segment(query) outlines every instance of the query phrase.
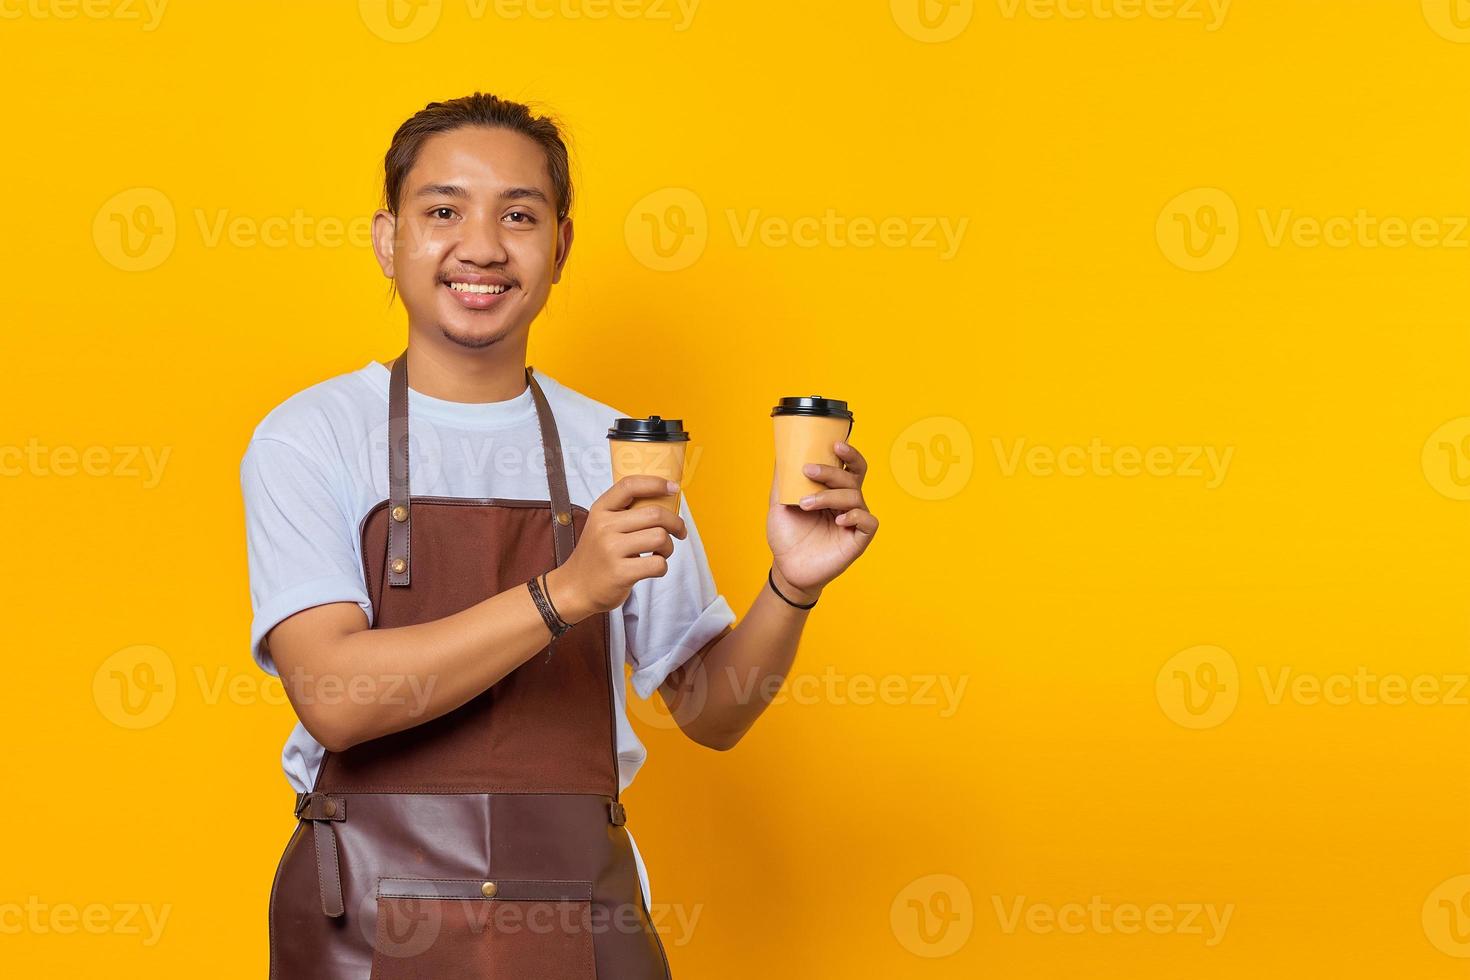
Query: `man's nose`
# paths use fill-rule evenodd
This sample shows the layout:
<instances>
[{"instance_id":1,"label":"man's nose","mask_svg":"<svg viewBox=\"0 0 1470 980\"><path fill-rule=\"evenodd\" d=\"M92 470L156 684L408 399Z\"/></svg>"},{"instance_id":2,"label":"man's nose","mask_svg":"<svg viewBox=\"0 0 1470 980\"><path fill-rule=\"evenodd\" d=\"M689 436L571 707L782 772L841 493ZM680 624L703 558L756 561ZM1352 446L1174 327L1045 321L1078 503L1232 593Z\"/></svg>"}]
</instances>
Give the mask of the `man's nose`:
<instances>
[{"instance_id":1,"label":"man's nose","mask_svg":"<svg viewBox=\"0 0 1470 980\"><path fill-rule=\"evenodd\" d=\"M508 257L503 245L501 234L502 230L498 220L487 219L468 219L460 224L461 234L455 246L455 257L469 264L487 266L505 262Z\"/></svg>"}]
</instances>

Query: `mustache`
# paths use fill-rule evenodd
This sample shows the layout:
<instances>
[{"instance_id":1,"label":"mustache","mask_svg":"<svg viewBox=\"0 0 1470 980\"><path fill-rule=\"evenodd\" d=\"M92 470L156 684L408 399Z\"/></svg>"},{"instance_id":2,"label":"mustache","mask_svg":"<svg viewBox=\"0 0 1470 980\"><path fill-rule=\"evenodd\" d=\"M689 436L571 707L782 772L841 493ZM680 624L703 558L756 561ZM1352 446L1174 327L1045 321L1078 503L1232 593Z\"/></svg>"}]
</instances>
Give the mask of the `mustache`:
<instances>
[{"instance_id":1,"label":"mustache","mask_svg":"<svg viewBox=\"0 0 1470 980\"><path fill-rule=\"evenodd\" d=\"M471 268L458 268L441 270L438 276L439 281L445 282L456 276L484 276L501 278L513 284L519 285L518 280L507 272L502 270L469 267Z\"/></svg>"}]
</instances>

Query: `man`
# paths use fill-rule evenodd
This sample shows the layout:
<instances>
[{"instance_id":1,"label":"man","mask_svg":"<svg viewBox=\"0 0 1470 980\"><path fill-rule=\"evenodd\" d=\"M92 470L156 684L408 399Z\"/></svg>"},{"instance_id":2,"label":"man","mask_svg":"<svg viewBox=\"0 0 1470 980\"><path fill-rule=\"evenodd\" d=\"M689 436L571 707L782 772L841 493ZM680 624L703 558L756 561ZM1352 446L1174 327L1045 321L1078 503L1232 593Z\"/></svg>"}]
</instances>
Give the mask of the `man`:
<instances>
[{"instance_id":1,"label":"man","mask_svg":"<svg viewBox=\"0 0 1470 980\"><path fill-rule=\"evenodd\" d=\"M640 500L677 491L662 479L636 475L610 485L606 431L621 414L525 366L529 329L564 270L574 237L567 149L554 124L518 104L479 94L427 107L399 127L385 159L385 207L373 217L374 252L409 314L405 354L319 383L280 404L258 425L241 465L253 606L252 651L262 668L279 674L300 720L282 753L299 821L278 867L270 908L272 977L313 978L440 976L667 977L667 961L648 916L649 886L619 798L646 757L624 714L624 663L640 698L659 690L683 732L700 744L724 751L737 743L766 705L740 696L789 671L806 617L825 586L864 551L878 527L860 492L867 463L845 442L835 448L844 466L807 469L826 489L793 508L771 500L766 534L774 557L766 584L740 623L716 589L686 500L676 513Z\"/></svg>"}]
</instances>

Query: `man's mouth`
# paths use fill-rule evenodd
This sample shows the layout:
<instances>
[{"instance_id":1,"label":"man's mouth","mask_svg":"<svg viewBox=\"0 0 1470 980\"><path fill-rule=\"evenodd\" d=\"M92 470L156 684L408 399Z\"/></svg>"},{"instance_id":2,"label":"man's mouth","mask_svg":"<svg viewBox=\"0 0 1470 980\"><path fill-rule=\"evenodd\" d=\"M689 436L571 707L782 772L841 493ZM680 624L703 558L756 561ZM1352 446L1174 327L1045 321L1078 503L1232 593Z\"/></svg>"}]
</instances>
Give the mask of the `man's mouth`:
<instances>
[{"instance_id":1,"label":"man's mouth","mask_svg":"<svg viewBox=\"0 0 1470 980\"><path fill-rule=\"evenodd\" d=\"M484 294L498 295L510 289L509 285L453 282L447 284L451 290L461 293Z\"/></svg>"},{"instance_id":2,"label":"man's mouth","mask_svg":"<svg viewBox=\"0 0 1470 980\"><path fill-rule=\"evenodd\" d=\"M457 274L441 281L456 302L465 309L482 311L493 309L499 305L501 298L514 287L514 283L503 276L494 275Z\"/></svg>"}]
</instances>

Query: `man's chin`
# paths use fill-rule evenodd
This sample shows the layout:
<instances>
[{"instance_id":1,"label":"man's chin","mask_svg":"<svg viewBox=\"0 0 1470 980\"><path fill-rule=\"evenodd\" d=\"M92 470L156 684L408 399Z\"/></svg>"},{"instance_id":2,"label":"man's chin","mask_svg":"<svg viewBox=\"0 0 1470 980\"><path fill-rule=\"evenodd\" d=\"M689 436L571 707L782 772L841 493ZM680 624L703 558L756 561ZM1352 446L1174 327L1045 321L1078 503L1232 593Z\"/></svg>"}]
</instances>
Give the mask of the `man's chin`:
<instances>
[{"instance_id":1,"label":"man's chin","mask_svg":"<svg viewBox=\"0 0 1470 980\"><path fill-rule=\"evenodd\" d=\"M469 349L477 349L494 345L505 338L507 331L482 327L468 329L455 325L440 323L442 336L459 346Z\"/></svg>"},{"instance_id":2,"label":"man's chin","mask_svg":"<svg viewBox=\"0 0 1470 980\"><path fill-rule=\"evenodd\" d=\"M451 342L468 349L475 349L487 347L503 341L514 332L514 326L508 325L502 317L485 317L479 322L472 321L467 323L458 317L449 318L440 318L439 324L442 335Z\"/></svg>"}]
</instances>

